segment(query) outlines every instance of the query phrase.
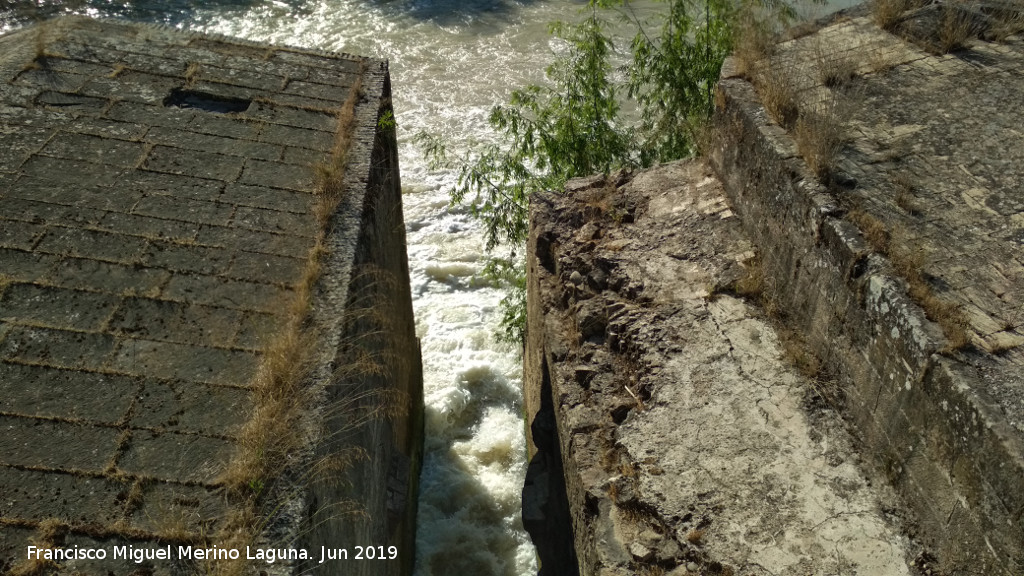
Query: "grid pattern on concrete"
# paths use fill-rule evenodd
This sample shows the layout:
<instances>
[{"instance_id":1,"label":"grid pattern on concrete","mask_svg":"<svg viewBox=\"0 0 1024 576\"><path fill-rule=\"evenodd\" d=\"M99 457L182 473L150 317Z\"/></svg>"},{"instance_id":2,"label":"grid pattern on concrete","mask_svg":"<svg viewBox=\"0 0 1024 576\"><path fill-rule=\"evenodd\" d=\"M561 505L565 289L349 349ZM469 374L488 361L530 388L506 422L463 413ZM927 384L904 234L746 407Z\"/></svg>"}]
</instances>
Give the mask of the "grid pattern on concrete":
<instances>
[{"instance_id":1,"label":"grid pattern on concrete","mask_svg":"<svg viewBox=\"0 0 1024 576\"><path fill-rule=\"evenodd\" d=\"M337 110L360 71L361 59L247 44L162 29L67 18L0 37L0 516L1 566L36 523L53 517L76 526L102 526L98 532L157 534L181 527L208 530L220 512L216 481L249 406L248 386L264 343L279 325L292 285L300 279L318 225L312 211L313 166L334 146ZM220 113L207 107L242 102L243 112ZM193 94L192 105L175 106L174 93Z\"/></svg>"}]
</instances>

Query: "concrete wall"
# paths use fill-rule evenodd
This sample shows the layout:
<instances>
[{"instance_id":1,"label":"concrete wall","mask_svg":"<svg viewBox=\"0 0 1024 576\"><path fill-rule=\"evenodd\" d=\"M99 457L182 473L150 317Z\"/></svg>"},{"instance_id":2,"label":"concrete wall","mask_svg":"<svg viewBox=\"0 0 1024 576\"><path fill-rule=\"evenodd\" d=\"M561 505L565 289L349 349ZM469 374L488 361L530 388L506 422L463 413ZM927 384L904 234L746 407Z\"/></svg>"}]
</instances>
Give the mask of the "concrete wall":
<instances>
[{"instance_id":1,"label":"concrete wall","mask_svg":"<svg viewBox=\"0 0 1024 576\"><path fill-rule=\"evenodd\" d=\"M354 554L354 546L398 547L398 562L373 560L331 564L328 571L318 567L317 573L365 575L409 575L413 570L419 470L422 462L423 430L423 394L419 345L415 332L410 291L395 128L381 125L380 118L390 110L391 87L386 62L368 68L362 84L367 97L357 108L357 130L351 146L346 174L347 191L332 222L333 233L327 238L331 255L322 282L324 291L314 306L333 349L324 379L333 383L325 390L323 440L315 449L317 457L325 457L357 447L365 452L343 476L308 483L308 508L298 541L308 548L344 547ZM382 405L389 414L373 414ZM301 570L314 569L319 558Z\"/></svg>"}]
</instances>

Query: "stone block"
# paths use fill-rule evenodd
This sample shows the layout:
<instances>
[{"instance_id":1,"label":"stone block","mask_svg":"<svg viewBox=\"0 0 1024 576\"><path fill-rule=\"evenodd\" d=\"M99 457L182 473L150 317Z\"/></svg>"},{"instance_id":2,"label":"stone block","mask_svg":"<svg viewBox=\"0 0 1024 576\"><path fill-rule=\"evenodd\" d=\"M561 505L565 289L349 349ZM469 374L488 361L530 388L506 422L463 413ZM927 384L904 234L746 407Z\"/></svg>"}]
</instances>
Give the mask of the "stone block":
<instances>
[{"instance_id":1,"label":"stone block","mask_svg":"<svg viewBox=\"0 0 1024 576\"><path fill-rule=\"evenodd\" d=\"M75 257L89 258L103 261L127 264L134 264L139 261L147 247L147 240L140 238L119 234L72 228L51 227L37 245L36 250L46 253Z\"/></svg>"},{"instance_id":2,"label":"stone block","mask_svg":"<svg viewBox=\"0 0 1024 576\"><path fill-rule=\"evenodd\" d=\"M255 282L272 283L284 285L292 285L299 281L306 264L306 260L273 255L245 252L238 252L230 268L226 274L231 277Z\"/></svg>"},{"instance_id":3,"label":"stone block","mask_svg":"<svg viewBox=\"0 0 1024 576\"><path fill-rule=\"evenodd\" d=\"M264 126L264 122L247 119L241 122L235 119L212 117L208 114L195 117L185 124L175 125L178 127L187 126L187 130L203 134L208 134L240 140L247 140L256 141ZM272 140L263 140L259 141L275 144Z\"/></svg>"},{"instance_id":4,"label":"stone block","mask_svg":"<svg viewBox=\"0 0 1024 576\"><path fill-rule=\"evenodd\" d=\"M79 92L84 95L116 100L134 102L151 105L161 105L166 97L170 94L171 90L182 85L183 81L179 79L127 70L113 78L105 77L96 77L84 85Z\"/></svg>"},{"instance_id":5,"label":"stone block","mask_svg":"<svg viewBox=\"0 0 1024 576\"><path fill-rule=\"evenodd\" d=\"M5 416L0 416L0 462L9 466L34 467L71 471L102 472L108 465L116 451L121 432L115 428L99 426Z\"/></svg>"},{"instance_id":6,"label":"stone block","mask_svg":"<svg viewBox=\"0 0 1024 576\"><path fill-rule=\"evenodd\" d=\"M38 238L42 235L45 230L43 226L26 222L13 221L9 220L0 220L0 247L24 250L31 250Z\"/></svg>"},{"instance_id":7,"label":"stone block","mask_svg":"<svg viewBox=\"0 0 1024 576\"><path fill-rule=\"evenodd\" d=\"M200 226L197 222L188 222L189 218L171 219L166 218L180 215L168 212L157 214L161 217L152 217L135 214L128 214L117 212L109 212L104 215L102 219L95 227L100 229L122 234L152 239L175 241L187 244L193 241ZM151 202L144 209L152 210L155 203Z\"/></svg>"},{"instance_id":8,"label":"stone block","mask_svg":"<svg viewBox=\"0 0 1024 576\"><path fill-rule=\"evenodd\" d=\"M87 186L94 185L111 186L122 176L123 169L110 165L37 155L33 155L22 167L23 172L28 176L59 183L61 185Z\"/></svg>"},{"instance_id":9,"label":"stone block","mask_svg":"<svg viewBox=\"0 0 1024 576\"><path fill-rule=\"evenodd\" d=\"M128 473L171 481L213 484L236 449L234 445L226 440L191 434L183 434L170 432L160 433L143 430L134 430L125 451L118 460L117 467Z\"/></svg>"},{"instance_id":10,"label":"stone block","mask_svg":"<svg viewBox=\"0 0 1024 576\"><path fill-rule=\"evenodd\" d=\"M144 255L145 265L165 268L173 271L206 274L218 274L224 272L230 266L234 252L218 248L153 241Z\"/></svg>"},{"instance_id":11,"label":"stone block","mask_svg":"<svg viewBox=\"0 0 1024 576\"><path fill-rule=\"evenodd\" d=\"M63 185L48 181L27 180L13 185L9 196L29 201L43 202L84 208L93 211L114 211L127 213L142 196L142 192L120 188L110 188L98 186L80 186L72 184ZM71 215L73 211L61 210L46 219L50 221L65 221L64 215ZM102 220L103 214L94 213L87 216L92 221ZM79 219L87 215L79 214Z\"/></svg>"},{"instance_id":12,"label":"stone block","mask_svg":"<svg viewBox=\"0 0 1024 576\"><path fill-rule=\"evenodd\" d=\"M18 563L22 562L25 558L27 546L31 544L31 539L35 533L32 528L9 525L3 528L3 533L4 537L0 539L0 571L9 572ZM1 507L0 514L3 514Z\"/></svg>"},{"instance_id":13,"label":"stone block","mask_svg":"<svg viewBox=\"0 0 1024 576\"><path fill-rule=\"evenodd\" d=\"M350 87L355 75L361 72L361 61L350 60L327 67L314 66L308 69L307 81L341 87ZM273 60L280 60L301 65L305 55L291 52L279 51L274 54Z\"/></svg>"},{"instance_id":14,"label":"stone block","mask_svg":"<svg viewBox=\"0 0 1024 576\"><path fill-rule=\"evenodd\" d=\"M39 94L34 100L37 105L53 110L77 115L84 114L98 116L111 104L107 98L48 90Z\"/></svg>"},{"instance_id":15,"label":"stone block","mask_svg":"<svg viewBox=\"0 0 1024 576\"><path fill-rule=\"evenodd\" d=\"M248 70L244 68L224 68L216 66L201 66L197 77L202 80L242 87L254 88L266 92L278 92L286 83L286 78Z\"/></svg>"},{"instance_id":16,"label":"stone block","mask_svg":"<svg viewBox=\"0 0 1024 576\"><path fill-rule=\"evenodd\" d=\"M235 179L241 172L244 160L234 156L206 153L162 146L155 146L143 165L144 169L152 171L183 175L191 175L209 179L230 181Z\"/></svg>"},{"instance_id":17,"label":"stone block","mask_svg":"<svg viewBox=\"0 0 1024 576\"><path fill-rule=\"evenodd\" d=\"M40 63L40 67L46 70L55 71L65 73L72 73L88 77L101 75L105 76L114 71L111 65L87 61L52 56L48 56L45 60L45 63ZM118 61L114 59L110 63ZM103 52L102 48L98 49Z\"/></svg>"},{"instance_id":18,"label":"stone block","mask_svg":"<svg viewBox=\"0 0 1024 576\"><path fill-rule=\"evenodd\" d=\"M22 194L23 186L28 185L19 181L15 186L15 190L6 197L0 198L0 213L9 218L26 222L59 224L65 226L94 226L99 223L107 212L88 208L28 200L15 197ZM58 195L63 195L55 185L38 182L34 182L42 186L37 187L33 185L32 188L56 191Z\"/></svg>"},{"instance_id":19,"label":"stone block","mask_svg":"<svg viewBox=\"0 0 1024 576\"><path fill-rule=\"evenodd\" d=\"M193 110L170 107L165 107L161 105L149 105L126 101L118 101L111 105L105 116L112 120L128 123L138 124L146 126L165 126L176 127L188 124L198 114Z\"/></svg>"},{"instance_id":20,"label":"stone block","mask_svg":"<svg viewBox=\"0 0 1024 576\"><path fill-rule=\"evenodd\" d=\"M230 221L234 210L234 206L213 202L168 196L153 195L142 198L134 208L133 213L148 216L196 223L224 225Z\"/></svg>"},{"instance_id":21,"label":"stone block","mask_svg":"<svg viewBox=\"0 0 1024 576\"><path fill-rule=\"evenodd\" d=\"M11 321L71 330L96 331L103 327L120 298L106 294L18 283L8 287L0 298L0 319Z\"/></svg>"},{"instance_id":22,"label":"stone block","mask_svg":"<svg viewBox=\"0 0 1024 576\"><path fill-rule=\"evenodd\" d=\"M257 139L262 142L266 142L301 148L310 149L321 152L327 152L333 148L335 139L333 134L322 131L272 124L266 124L259 133ZM255 184L262 184L260 181Z\"/></svg>"},{"instance_id":23,"label":"stone block","mask_svg":"<svg viewBox=\"0 0 1024 576\"><path fill-rule=\"evenodd\" d=\"M90 79L89 75L56 69L48 65L25 69L14 78L15 83L42 89L54 90L60 92L75 93Z\"/></svg>"},{"instance_id":24,"label":"stone block","mask_svg":"<svg viewBox=\"0 0 1024 576\"><path fill-rule=\"evenodd\" d=\"M64 287L100 291L112 294L150 294L166 283L171 274L165 270L122 265L81 258L64 258L46 274L42 276L44 282ZM38 257L56 261L56 258L39 254ZM5 261L1 254L0 261Z\"/></svg>"},{"instance_id":25,"label":"stone block","mask_svg":"<svg viewBox=\"0 0 1024 576\"><path fill-rule=\"evenodd\" d=\"M71 473L51 473L0 467L0 492L5 495L0 501L0 518L19 518L36 522L56 518L74 524L113 523L121 516L122 507L120 503L128 489L126 483ZM26 550L22 548L20 557L24 559Z\"/></svg>"},{"instance_id":26,"label":"stone block","mask_svg":"<svg viewBox=\"0 0 1024 576\"><path fill-rule=\"evenodd\" d=\"M301 169L293 165L255 160L248 160L239 182L245 184L260 185L306 192L312 191L313 179L313 169Z\"/></svg>"},{"instance_id":27,"label":"stone block","mask_svg":"<svg viewBox=\"0 0 1024 576\"><path fill-rule=\"evenodd\" d=\"M238 207L235 211L232 221L232 226L277 234L284 234L311 237L316 236L318 225L316 219L311 215L249 207Z\"/></svg>"},{"instance_id":28,"label":"stone block","mask_svg":"<svg viewBox=\"0 0 1024 576\"><path fill-rule=\"evenodd\" d=\"M111 364L114 369L122 373L214 384L248 386L257 364L257 357L254 353L228 349L193 346L189 345L145 340L127 340L122 342Z\"/></svg>"},{"instance_id":29,"label":"stone block","mask_svg":"<svg viewBox=\"0 0 1024 576\"><path fill-rule=\"evenodd\" d=\"M119 183L119 186L140 194L158 194L199 200L218 201L224 189L224 182L185 175L140 171L135 171L125 176Z\"/></svg>"},{"instance_id":30,"label":"stone block","mask_svg":"<svg viewBox=\"0 0 1024 576\"><path fill-rule=\"evenodd\" d=\"M4 168L0 168L0 197L7 193L10 188L18 178L17 174L3 172Z\"/></svg>"},{"instance_id":31,"label":"stone block","mask_svg":"<svg viewBox=\"0 0 1024 576\"><path fill-rule=\"evenodd\" d=\"M308 167L312 167L322 163L326 163L329 159L329 155L326 151L312 150L308 148L304 148L288 146L284 151L283 162Z\"/></svg>"},{"instance_id":32,"label":"stone block","mask_svg":"<svg viewBox=\"0 0 1024 576\"><path fill-rule=\"evenodd\" d=\"M20 282L33 282L46 275L55 266L58 261L56 257L43 254L39 254L29 251L0 248L0 266L1 274L8 280ZM2 224L7 225L6 220Z\"/></svg>"},{"instance_id":33,"label":"stone block","mask_svg":"<svg viewBox=\"0 0 1024 576\"><path fill-rule=\"evenodd\" d=\"M291 295L289 291L274 285L227 279L228 278L191 274L193 275L174 275L162 291L160 297L172 300L244 310L279 311Z\"/></svg>"},{"instance_id":34,"label":"stone block","mask_svg":"<svg viewBox=\"0 0 1024 576\"><path fill-rule=\"evenodd\" d=\"M37 127L26 127L10 134L0 132L0 164L8 170L15 171L34 153L42 147L52 135L55 130Z\"/></svg>"},{"instance_id":35,"label":"stone block","mask_svg":"<svg viewBox=\"0 0 1024 576\"><path fill-rule=\"evenodd\" d=\"M123 168L132 168L141 160L145 151L143 144L135 142L75 133L60 132L49 141L40 153L45 156L83 161L92 163L117 166Z\"/></svg>"},{"instance_id":36,"label":"stone block","mask_svg":"<svg viewBox=\"0 0 1024 576\"><path fill-rule=\"evenodd\" d=\"M59 367L95 370L103 368L115 345L114 338L105 334L75 332L35 327L20 326L10 329L0 346L0 357L25 363Z\"/></svg>"},{"instance_id":37,"label":"stone block","mask_svg":"<svg viewBox=\"0 0 1024 576\"><path fill-rule=\"evenodd\" d=\"M0 362L0 412L45 418L84 420L111 425L117 424L127 415L140 387L139 381L128 377L118 375L41 367Z\"/></svg>"},{"instance_id":38,"label":"stone block","mask_svg":"<svg viewBox=\"0 0 1024 576\"><path fill-rule=\"evenodd\" d=\"M264 186L230 183L225 186L223 194L218 198L222 201L244 206L304 214L311 212L315 199L313 195L306 193L295 192Z\"/></svg>"},{"instance_id":39,"label":"stone block","mask_svg":"<svg viewBox=\"0 0 1024 576\"><path fill-rule=\"evenodd\" d=\"M279 333L284 326L284 319L280 316L275 314L251 312L246 314L240 325L234 344L236 346L247 349L261 350L266 346L273 342L274 337Z\"/></svg>"},{"instance_id":40,"label":"stone block","mask_svg":"<svg viewBox=\"0 0 1024 576\"><path fill-rule=\"evenodd\" d=\"M326 101L318 98L314 98L297 95L278 92L269 97L265 102L282 108L286 107L307 112L312 112L333 115L341 103L333 101ZM305 124L314 121L311 119L305 120L291 116L283 116L278 122L288 125L301 123Z\"/></svg>"},{"instance_id":41,"label":"stone block","mask_svg":"<svg viewBox=\"0 0 1024 576\"><path fill-rule=\"evenodd\" d=\"M62 127L64 131L120 140L139 141L150 128L147 124L114 121L103 118L87 117L80 117Z\"/></svg>"},{"instance_id":42,"label":"stone block","mask_svg":"<svg viewBox=\"0 0 1024 576\"><path fill-rule=\"evenodd\" d=\"M214 488L161 482L147 485L144 490L141 504L131 517L131 524L138 529L157 534L179 532L183 531L196 534L209 533L215 531L229 511L221 494ZM158 562L162 567L166 569L166 563Z\"/></svg>"},{"instance_id":43,"label":"stone block","mask_svg":"<svg viewBox=\"0 0 1024 576\"><path fill-rule=\"evenodd\" d=\"M343 102L347 99L349 91L348 88L357 76L352 75L348 83L340 86L293 80L288 83L284 91L287 94L292 94L326 101L325 106L332 102L336 103ZM339 81L345 81L344 77L337 77Z\"/></svg>"},{"instance_id":44,"label":"stone block","mask_svg":"<svg viewBox=\"0 0 1024 576\"><path fill-rule=\"evenodd\" d=\"M155 340L205 346L229 346L233 340L241 319L241 314L234 310L194 304L185 304L177 302L144 298L125 298L109 321L110 330L130 338L148 340Z\"/></svg>"},{"instance_id":45,"label":"stone block","mask_svg":"<svg viewBox=\"0 0 1024 576\"><path fill-rule=\"evenodd\" d=\"M147 378L137 394L138 401L133 409L129 426L143 428L159 428L164 430L223 437L235 435L248 418L252 404L250 391L234 387L216 386L180 381L165 381ZM216 406L216 410L211 410L210 406Z\"/></svg>"},{"instance_id":46,"label":"stone block","mask_svg":"<svg viewBox=\"0 0 1024 576\"><path fill-rule=\"evenodd\" d=\"M267 160L279 160L282 156L283 150L280 146L240 139L236 137L226 137L161 127L155 127L146 132L145 141L155 144L199 151Z\"/></svg>"}]
</instances>

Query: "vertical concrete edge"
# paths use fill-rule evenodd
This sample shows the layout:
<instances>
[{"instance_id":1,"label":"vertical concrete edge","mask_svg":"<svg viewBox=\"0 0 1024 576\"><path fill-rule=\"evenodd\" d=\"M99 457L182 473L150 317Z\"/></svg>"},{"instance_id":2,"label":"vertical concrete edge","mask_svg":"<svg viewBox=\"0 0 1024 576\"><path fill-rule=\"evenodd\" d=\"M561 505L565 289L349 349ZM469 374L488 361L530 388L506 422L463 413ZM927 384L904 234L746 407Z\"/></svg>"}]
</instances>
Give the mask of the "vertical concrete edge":
<instances>
[{"instance_id":1,"label":"vertical concrete edge","mask_svg":"<svg viewBox=\"0 0 1024 576\"><path fill-rule=\"evenodd\" d=\"M409 576L413 571L418 482L423 450L423 404L420 350L414 330L395 135L377 122L384 111L391 109L388 62L366 59L361 90L355 110L354 131L347 156L342 196L325 239L327 253L312 303L313 322L319 334L311 380L320 390L321 401L309 419L319 439L303 456L304 463L296 469L314 470L339 450L356 449L345 471L326 472L324 478L293 478L296 494L278 514L287 522L285 539L310 552L311 561L290 566L286 574L305 574L314 568L321 574ZM371 343L372 353L395 362L377 374L356 372L344 377L346 364L353 362L352 339L363 326L353 305L368 289L373 292L371 304L386 316L389 333L383 344ZM321 547L347 550L348 560L319 564ZM400 396L405 399L404 410L366 404ZM352 425L339 407L368 415ZM273 524L264 535L281 541Z\"/></svg>"}]
</instances>

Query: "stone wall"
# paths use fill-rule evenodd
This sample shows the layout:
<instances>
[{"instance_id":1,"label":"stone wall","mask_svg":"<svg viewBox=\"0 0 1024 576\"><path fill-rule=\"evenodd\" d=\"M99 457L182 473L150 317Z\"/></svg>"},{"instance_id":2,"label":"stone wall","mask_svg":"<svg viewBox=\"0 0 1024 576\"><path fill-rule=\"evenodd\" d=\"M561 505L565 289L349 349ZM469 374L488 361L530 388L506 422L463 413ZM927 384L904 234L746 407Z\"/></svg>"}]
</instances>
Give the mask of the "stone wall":
<instances>
[{"instance_id":1,"label":"stone wall","mask_svg":"<svg viewBox=\"0 0 1024 576\"><path fill-rule=\"evenodd\" d=\"M24 565L26 545L153 548L167 544L227 544L247 495L263 503L247 525L259 546L305 547L317 561L320 547L397 546L397 560L333 562L318 569L323 574L411 574L417 485L422 443L422 383L412 316L394 130L379 118L391 110L388 63L347 55L270 46L147 26L66 17L0 37L0 427L0 571ZM266 458L247 444L246 427L261 417L257 383L279 338L287 338L308 284L309 316L295 336L308 346L295 370L317 398L288 431L306 443L266 469L284 469L279 477L250 477L243 494L225 498L226 472L241 454ZM201 563L73 560L58 567L65 572L189 574L204 568ZM339 207L324 223L322 173L342 157ZM263 568L272 573L297 572L303 565L281 561ZM347 150L336 143L349 126L352 132ZM351 124L339 111L355 102Z\"/></svg>"},{"instance_id":2,"label":"stone wall","mask_svg":"<svg viewBox=\"0 0 1024 576\"><path fill-rule=\"evenodd\" d=\"M879 68L862 65L850 94L887 93L854 112L839 164L842 185L826 188L810 173L790 135L770 119L752 85L727 64L719 86L714 121L718 140L709 157L758 252L772 292L787 321L823 361L827 375L841 383L846 413L864 447L917 516L917 535L944 574L1019 574L1024 568L1024 452L1018 402L1020 358L1013 345L990 354L994 338L1020 338L1012 321L991 329L988 317L1020 305L1013 290L988 289L986 266L990 260L1012 276L1021 259L1019 245L1003 240L1005 232L1021 228L1016 216L981 210L969 200L970 189L985 196L983 180L963 177L960 156L976 158L983 141L965 139L979 118L978 99L950 100L957 86L976 85L974 95L1000 90L1003 79L1019 84L1019 77L995 76L1003 67L1020 66L1019 40L1004 48L978 43L976 59L993 55L981 65L968 65L972 54L931 56L906 46L863 19L843 19L812 36L782 45L783 56L810 52L811 43L842 39L833 45L849 47L860 43L864 54L880 53L895 60ZM859 229L844 216L852 209L867 210L890 231L904 230L920 242L930 289L967 309L972 343L952 351L943 332L908 295L907 284L888 259L872 250ZM924 216L896 208L894 174L911 171ZM877 147L886 134L910 134L895 155ZM804 68L804 90L824 90ZM984 163L1000 162L1001 154L992 148ZM936 142L948 155L931 147L933 126ZM939 112L955 105L955 114ZM877 112L889 119L868 118Z\"/></svg>"}]
</instances>

